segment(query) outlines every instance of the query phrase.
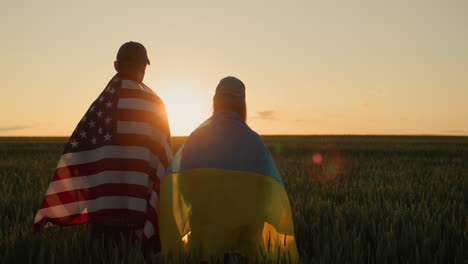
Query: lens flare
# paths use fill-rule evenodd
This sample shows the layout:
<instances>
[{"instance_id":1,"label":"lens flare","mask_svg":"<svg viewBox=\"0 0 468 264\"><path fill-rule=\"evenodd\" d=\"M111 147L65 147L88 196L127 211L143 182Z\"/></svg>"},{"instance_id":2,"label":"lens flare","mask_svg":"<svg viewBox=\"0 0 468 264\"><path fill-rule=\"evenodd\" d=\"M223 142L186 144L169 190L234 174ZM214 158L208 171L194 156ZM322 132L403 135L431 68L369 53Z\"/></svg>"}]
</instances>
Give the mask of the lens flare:
<instances>
[{"instance_id":1,"label":"lens flare","mask_svg":"<svg viewBox=\"0 0 468 264\"><path fill-rule=\"evenodd\" d=\"M335 144L327 143L321 143L313 146L314 152L306 154L307 159L306 164L307 172L311 178L321 181L334 181L339 182L343 181L346 177L347 171L348 170L345 161L345 157L343 154Z\"/></svg>"},{"instance_id":2,"label":"lens flare","mask_svg":"<svg viewBox=\"0 0 468 264\"><path fill-rule=\"evenodd\" d=\"M322 163L323 159L323 156L319 153L315 153L314 155L313 153L312 159L315 164L319 164Z\"/></svg>"}]
</instances>

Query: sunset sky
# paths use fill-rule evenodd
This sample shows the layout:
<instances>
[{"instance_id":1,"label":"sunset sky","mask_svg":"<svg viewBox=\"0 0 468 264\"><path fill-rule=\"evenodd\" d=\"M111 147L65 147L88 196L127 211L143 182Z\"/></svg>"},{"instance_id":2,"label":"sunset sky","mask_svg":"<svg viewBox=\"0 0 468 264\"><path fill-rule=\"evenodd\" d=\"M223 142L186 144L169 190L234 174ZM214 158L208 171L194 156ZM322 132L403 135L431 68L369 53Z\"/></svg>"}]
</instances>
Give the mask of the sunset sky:
<instances>
[{"instance_id":1,"label":"sunset sky","mask_svg":"<svg viewBox=\"0 0 468 264\"><path fill-rule=\"evenodd\" d=\"M238 77L246 84L248 124L260 134L425 134L468 135L468 0L414 1L312 1L114 1L17 1L0 2L0 74L1 78L0 123L0 136L69 136L80 119L114 74L113 63L120 44L131 40L140 42L146 46L151 63L147 68L145 81L166 103L173 135L187 135L211 114L212 97L219 79L229 75Z\"/></svg>"}]
</instances>

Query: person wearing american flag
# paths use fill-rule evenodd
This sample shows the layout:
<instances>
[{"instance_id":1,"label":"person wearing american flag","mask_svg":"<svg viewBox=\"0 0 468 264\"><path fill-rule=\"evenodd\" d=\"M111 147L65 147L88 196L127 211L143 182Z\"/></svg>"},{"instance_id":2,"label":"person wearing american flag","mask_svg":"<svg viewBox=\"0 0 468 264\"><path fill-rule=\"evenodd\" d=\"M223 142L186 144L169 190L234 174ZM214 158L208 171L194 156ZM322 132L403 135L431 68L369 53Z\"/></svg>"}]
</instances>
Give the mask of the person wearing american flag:
<instances>
[{"instance_id":1,"label":"person wearing american flag","mask_svg":"<svg viewBox=\"0 0 468 264\"><path fill-rule=\"evenodd\" d=\"M50 225L66 226L87 223L91 225L92 237L103 236L118 240L122 236L131 241L159 240L158 208L159 182L165 171L172 156L169 125L164 103L150 88L143 83L146 67L150 64L145 47L138 42L127 42L120 47L114 66L117 73L109 82L105 88L91 105L80 121L66 144L44 198L34 220L36 232Z\"/></svg>"}]
</instances>

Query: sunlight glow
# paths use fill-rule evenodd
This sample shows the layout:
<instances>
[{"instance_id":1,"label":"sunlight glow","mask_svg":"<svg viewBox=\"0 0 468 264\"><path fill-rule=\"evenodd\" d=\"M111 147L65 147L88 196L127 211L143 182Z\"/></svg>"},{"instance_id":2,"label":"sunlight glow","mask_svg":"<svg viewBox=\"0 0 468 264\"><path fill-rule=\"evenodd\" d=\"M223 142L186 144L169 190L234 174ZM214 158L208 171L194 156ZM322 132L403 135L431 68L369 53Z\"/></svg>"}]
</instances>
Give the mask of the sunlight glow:
<instances>
[{"instance_id":1,"label":"sunlight glow","mask_svg":"<svg viewBox=\"0 0 468 264\"><path fill-rule=\"evenodd\" d=\"M171 132L171 135L176 136L184 136L188 135L210 116L211 103L208 97L206 97L188 83L172 83L169 88L160 92L160 95L166 106L166 110L168 115Z\"/></svg>"}]
</instances>

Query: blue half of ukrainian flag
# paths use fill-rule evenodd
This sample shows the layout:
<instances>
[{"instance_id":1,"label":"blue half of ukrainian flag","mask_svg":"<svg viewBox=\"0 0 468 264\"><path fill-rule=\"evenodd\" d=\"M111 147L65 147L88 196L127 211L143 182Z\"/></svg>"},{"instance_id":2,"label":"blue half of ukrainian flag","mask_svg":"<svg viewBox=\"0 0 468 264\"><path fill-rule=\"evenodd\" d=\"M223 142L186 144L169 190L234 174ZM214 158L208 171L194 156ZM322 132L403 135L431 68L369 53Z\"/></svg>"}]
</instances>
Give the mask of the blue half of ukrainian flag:
<instances>
[{"instance_id":1,"label":"blue half of ukrainian flag","mask_svg":"<svg viewBox=\"0 0 468 264\"><path fill-rule=\"evenodd\" d=\"M161 182L160 197L160 235L162 250L165 254L186 252L204 259L222 256L227 253L235 253L261 260L271 259L286 262L296 262L298 258L294 235L294 229L289 201L282 179L270 153L259 136L235 113L227 111L221 111L212 116L191 134L184 145L175 156Z\"/></svg>"}]
</instances>

